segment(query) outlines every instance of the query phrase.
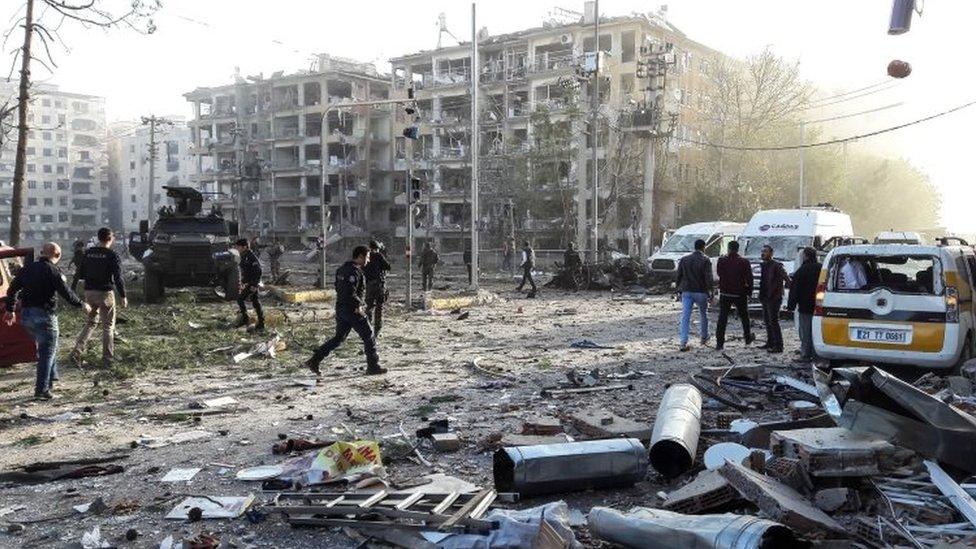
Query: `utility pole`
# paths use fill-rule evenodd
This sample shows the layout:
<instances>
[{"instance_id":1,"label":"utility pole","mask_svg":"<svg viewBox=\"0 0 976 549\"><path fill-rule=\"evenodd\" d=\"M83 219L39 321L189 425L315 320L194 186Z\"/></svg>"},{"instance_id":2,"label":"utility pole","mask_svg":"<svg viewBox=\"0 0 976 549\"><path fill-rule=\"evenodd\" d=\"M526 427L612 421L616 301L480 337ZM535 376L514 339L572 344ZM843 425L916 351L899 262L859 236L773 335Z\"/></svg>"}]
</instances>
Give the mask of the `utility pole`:
<instances>
[{"instance_id":1,"label":"utility pole","mask_svg":"<svg viewBox=\"0 0 976 549\"><path fill-rule=\"evenodd\" d=\"M800 146L798 150L799 158L799 207L803 207L805 202L804 175L804 158L805 126L805 122L801 121L799 125L799 134Z\"/></svg>"},{"instance_id":2,"label":"utility pole","mask_svg":"<svg viewBox=\"0 0 976 549\"><path fill-rule=\"evenodd\" d=\"M598 163L598 121L599 99L600 67L599 22L600 17L599 8L599 0L594 0L594 71L592 79L592 110L591 117L592 171L592 259L594 263L599 261L599 186Z\"/></svg>"},{"instance_id":3,"label":"utility pole","mask_svg":"<svg viewBox=\"0 0 976 549\"><path fill-rule=\"evenodd\" d=\"M26 155L28 128L28 118L30 75L31 50L34 27L34 0L27 0L24 21L25 36L21 54L21 65L18 102L18 138L15 159L15 166L11 210L10 245L16 247L20 243L24 196L24 178L26 167Z\"/></svg>"},{"instance_id":4,"label":"utility pole","mask_svg":"<svg viewBox=\"0 0 976 549\"><path fill-rule=\"evenodd\" d=\"M148 146L149 160L149 175L147 205L147 219L151 227L155 219L155 215L156 211L154 198L155 194L155 167L158 156L158 145L156 139L156 134L163 131L162 127L171 126L175 123L165 118L150 115L149 117L144 116L140 119L144 126L149 126L149 134L150 141Z\"/></svg>"},{"instance_id":5,"label":"utility pole","mask_svg":"<svg viewBox=\"0 0 976 549\"><path fill-rule=\"evenodd\" d=\"M633 112L631 125L633 130L645 138L643 190L640 227L643 232L641 240L641 251L645 257L651 254L653 235L653 203L656 161L656 145L659 138L670 133L662 129L662 123L664 110L663 99L668 68L673 62L670 48L651 45L641 47L641 59L638 63L637 77L648 79L648 84L644 91L645 95L642 105Z\"/></svg>"},{"instance_id":6,"label":"utility pole","mask_svg":"<svg viewBox=\"0 0 976 549\"><path fill-rule=\"evenodd\" d=\"M471 288L475 290L479 289L479 229L480 215L479 200L478 161L480 143L479 126L478 91L480 78L479 74L478 41L476 22L476 4L472 1L472 20L471 77L471 136L470 140L471 162Z\"/></svg>"}]
</instances>

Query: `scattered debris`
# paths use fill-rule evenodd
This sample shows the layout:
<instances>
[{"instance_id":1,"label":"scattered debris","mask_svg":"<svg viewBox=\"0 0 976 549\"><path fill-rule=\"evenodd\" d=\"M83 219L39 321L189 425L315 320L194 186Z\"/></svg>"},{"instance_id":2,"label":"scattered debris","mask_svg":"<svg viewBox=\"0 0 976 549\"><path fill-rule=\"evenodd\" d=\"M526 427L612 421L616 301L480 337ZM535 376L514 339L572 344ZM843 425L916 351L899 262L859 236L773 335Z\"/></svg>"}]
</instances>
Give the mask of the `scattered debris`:
<instances>
[{"instance_id":1,"label":"scattered debris","mask_svg":"<svg viewBox=\"0 0 976 549\"><path fill-rule=\"evenodd\" d=\"M254 356L266 355L271 358L275 358L277 352L284 350L286 346L284 342L279 335L275 335L268 341L256 344L248 351L235 354L232 358L233 364L238 364L243 361Z\"/></svg>"},{"instance_id":2,"label":"scattered debris","mask_svg":"<svg viewBox=\"0 0 976 549\"><path fill-rule=\"evenodd\" d=\"M460 438L454 433L433 433L430 438L433 444L434 449L439 452L451 452L459 450L462 447Z\"/></svg>"},{"instance_id":3,"label":"scattered debris","mask_svg":"<svg viewBox=\"0 0 976 549\"><path fill-rule=\"evenodd\" d=\"M252 494L247 496L198 496L188 497L178 504L164 517L169 520L191 520L191 510L199 510L199 519L227 519L240 517L254 501L256 497Z\"/></svg>"},{"instance_id":4,"label":"scattered debris","mask_svg":"<svg viewBox=\"0 0 976 549\"><path fill-rule=\"evenodd\" d=\"M639 440L625 438L533 446L505 447L494 453L493 472L496 489L505 492L516 492L525 497L582 490L630 486L644 478L647 468L647 452Z\"/></svg>"},{"instance_id":5,"label":"scattered debris","mask_svg":"<svg viewBox=\"0 0 976 549\"><path fill-rule=\"evenodd\" d=\"M589 410L572 414L570 418L573 426L579 431L589 437L601 439L612 438L635 438L645 443L651 440L651 426L618 416L609 412L603 411Z\"/></svg>"},{"instance_id":6,"label":"scattered debris","mask_svg":"<svg viewBox=\"0 0 976 549\"><path fill-rule=\"evenodd\" d=\"M225 397L220 397L203 401L203 405L209 408L216 408L233 405L237 404L239 402L236 399L230 396L223 396Z\"/></svg>"},{"instance_id":7,"label":"scattered debris","mask_svg":"<svg viewBox=\"0 0 976 549\"><path fill-rule=\"evenodd\" d=\"M651 465L661 474L668 478L674 477L690 469L696 456L700 431L702 397L696 388L687 384L675 384L668 388L662 397L657 413L651 438L649 457Z\"/></svg>"},{"instance_id":8,"label":"scattered debris","mask_svg":"<svg viewBox=\"0 0 976 549\"><path fill-rule=\"evenodd\" d=\"M799 459L808 473L816 477L859 477L876 475L881 472L883 462L892 460L896 450L890 443L870 436L851 432L843 428L814 428L783 431L775 431L771 434L770 447L777 456Z\"/></svg>"},{"instance_id":9,"label":"scattered debris","mask_svg":"<svg viewBox=\"0 0 976 549\"><path fill-rule=\"evenodd\" d=\"M616 349L616 347L610 346L601 345L589 340L583 339L585 340L580 340L571 342L570 345L571 348L582 349Z\"/></svg>"},{"instance_id":10,"label":"scattered debris","mask_svg":"<svg viewBox=\"0 0 976 549\"><path fill-rule=\"evenodd\" d=\"M314 452L288 460L280 464L284 472L278 476L280 480L299 483L304 486L332 482L341 479L359 479L365 477L385 476L382 464L378 442L360 440L352 442L340 441Z\"/></svg>"},{"instance_id":11,"label":"scattered debris","mask_svg":"<svg viewBox=\"0 0 976 549\"><path fill-rule=\"evenodd\" d=\"M202 470L202 468L173 468L159 481L164 482L187 482L193 479L194 476Z\"/></svg>"},{"instance_id":12,"label":"scattered debris","mask_svg":"<svg viewBox=\"0 0 976 549\"><path fill-rule=\"evenodd\" d=\"M662 505L664 509L680 513L697 514L722 510L731 504L742 500L740 495L718 471L712 470L706 470L699 473L692 481L680 488L668 494Z\"/></svg>"},{"instance_id":13,"label":"scattered debris","mask_svg":"<svg viewBox=\"0 0 976 549\"><path fill-rule=\"evenodd\" d=\"M775 480L731 462L727 462L719 471L740 494L744 498L756 504L766 516L813 538L846 538L847 534L841 525L812 505L799 493L793 489Z\"/></svg>"},{"instance_id":14,"label":"scattered debris","mask_svg":"<svg viewBox=\"0 0 976 549\"><path fill-rule=\"evenodd\" d=\"M597 538L631 548L650 549L671 549L677 547L685 547L703 549L752 549L790 547L796 543L795 534L787 527L775 522L746 515L725 514L721 515L685 515L664 510L636 507L627 514L605 507L595 507L590 511L588 522L591 533Z\"/></svg>"},{"instance_id":15,"label":"scattered debris","mask_svg":"<svg viewBox=\"0 0 976 549\"><path fill-rule=\"evenodd\" d=\"M740 444L731 442L721 442L710 447L704 452L703 461L706 469L712 470L716 470L724 465L726 461L731 461L735 463L742 464L751 456L751 450Z\"/></svg>"}]
</instances>

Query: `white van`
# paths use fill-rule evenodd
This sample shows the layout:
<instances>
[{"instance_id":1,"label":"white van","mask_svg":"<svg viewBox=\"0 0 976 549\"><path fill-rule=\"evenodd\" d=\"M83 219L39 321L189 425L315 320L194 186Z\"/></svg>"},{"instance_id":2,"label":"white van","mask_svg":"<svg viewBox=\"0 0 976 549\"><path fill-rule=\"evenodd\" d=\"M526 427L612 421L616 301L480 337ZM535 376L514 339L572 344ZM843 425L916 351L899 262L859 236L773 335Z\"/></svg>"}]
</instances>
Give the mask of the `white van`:
<instances>
[{"instance_id":1,"label":"white van","mask_svg":"<svg viewBox=\"0 0 976 549\"><path fill-rule=\"evenodd\" d=\"M713 273L717 278L716 267L718 257L726 253L728 243L737 239L746 224L723 221L695 223L683 226L678 229L666 239L661 248L651 256L649 260L650 268L655 279L662 281L674 281L677 274L677 265L681 258L694 251L694 242L699 239L704 240L706 244L705 253L712 259L713 267Z\"/></svg>"},{"instance_id":2,"label":"white van","mask_svg":"<svg viewBox=\"0 0 976 549\"><path fill-rule=\"evenodd\" d=\"M792 275L799 266L798 260L801 249L808 246L817 249L820 256L824 255L835 246L849 243L853 235L852 223L849 215L829 206L819 206L796 209L781 209L760 211L753 215L740 236L740 254L752 263L755 285L754 295L749 307L759 308L758 291L760 280L761 249L767 245L772 247L775 259L783 264L787 273ZM787 299L784 295L783 308L787 303Z\"/></svg>"}]
</instances>

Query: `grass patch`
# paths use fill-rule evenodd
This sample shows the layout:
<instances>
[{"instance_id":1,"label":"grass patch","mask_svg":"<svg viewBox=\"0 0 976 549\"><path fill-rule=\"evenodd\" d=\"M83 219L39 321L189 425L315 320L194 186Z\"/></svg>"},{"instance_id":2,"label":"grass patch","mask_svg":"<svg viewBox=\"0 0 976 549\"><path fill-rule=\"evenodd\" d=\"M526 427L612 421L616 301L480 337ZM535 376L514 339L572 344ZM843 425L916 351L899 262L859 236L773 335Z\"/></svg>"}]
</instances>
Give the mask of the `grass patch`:
<instances>
[{"instance_id":1,"label":"grass patch","mask_svg":"<svg viewBox=\"0 0 976 549\"><path fill-rule=\"evenodd\" d=\"M17 440L14 444L18 446L29 447L39 445L49 441L49 439L45 437L38 435L30 435Z\"/></svg>"}]
</instances>

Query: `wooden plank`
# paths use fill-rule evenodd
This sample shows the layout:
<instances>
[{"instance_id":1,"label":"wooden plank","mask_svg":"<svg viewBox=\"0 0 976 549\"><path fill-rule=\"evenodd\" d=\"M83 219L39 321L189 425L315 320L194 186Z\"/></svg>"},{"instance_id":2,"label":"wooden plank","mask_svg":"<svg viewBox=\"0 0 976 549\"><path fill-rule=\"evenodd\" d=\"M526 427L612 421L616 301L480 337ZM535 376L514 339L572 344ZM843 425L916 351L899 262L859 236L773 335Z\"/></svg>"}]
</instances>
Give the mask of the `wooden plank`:
<instances>
[{"instance_id":1,"label":"wooden plank","mask_svg":"<svg viewBox=\"0 0 976 549\"><path fill-rule=\"evenodd\" d=\"M491 505L493 504L497 497L497 491L492 490L484 499L482 499L470 514L470 517L474 519L480 519Z\"/></svg>"},{"instance_id":2,"label":"wooden plank","mask_svg":"<svg viewBox=\"0 0 976 549\"><path fill-rule=\"evenodd\" d=\"M441 531L454 527L457 523L466 518L469 518L470 513L475 509L482 500L490 495L494 490L486 488L484 489L466 503L439 527Z\"/></svg>"},{"instance_id":3,"label":"wooden plank","mask_svg":"<svg viewBox=\"0 0 976 549\"><path fill-rule=\"evenodd\" d=\"M461 493L456 492L452 492L447 494L441 502L433 508L432 513L435 514L442 514L457 500Z\"/></svg>"},{"instance_id":4,"label":"wooden plank","mask_svg":"<svg viewBox=\"0 0 976 549\"><path fill-rule=\"evenodd\" d=\"M358 505L362 508L368 509L372 507L387 497L390 494L385 490L381 490Z\"/></svg>"},{"instance_id":5,"label":"wooden plank","mask_svg":"<svg viewBox=\"0 0 976 549\"><path fill-rule=\"evenodd\" d=\"M414 504L425 496L424 492L417 492L410 496L405 499L396 505L395 508L399 510L405 510L409 508Z\"/></svg>"}]
</instances>

